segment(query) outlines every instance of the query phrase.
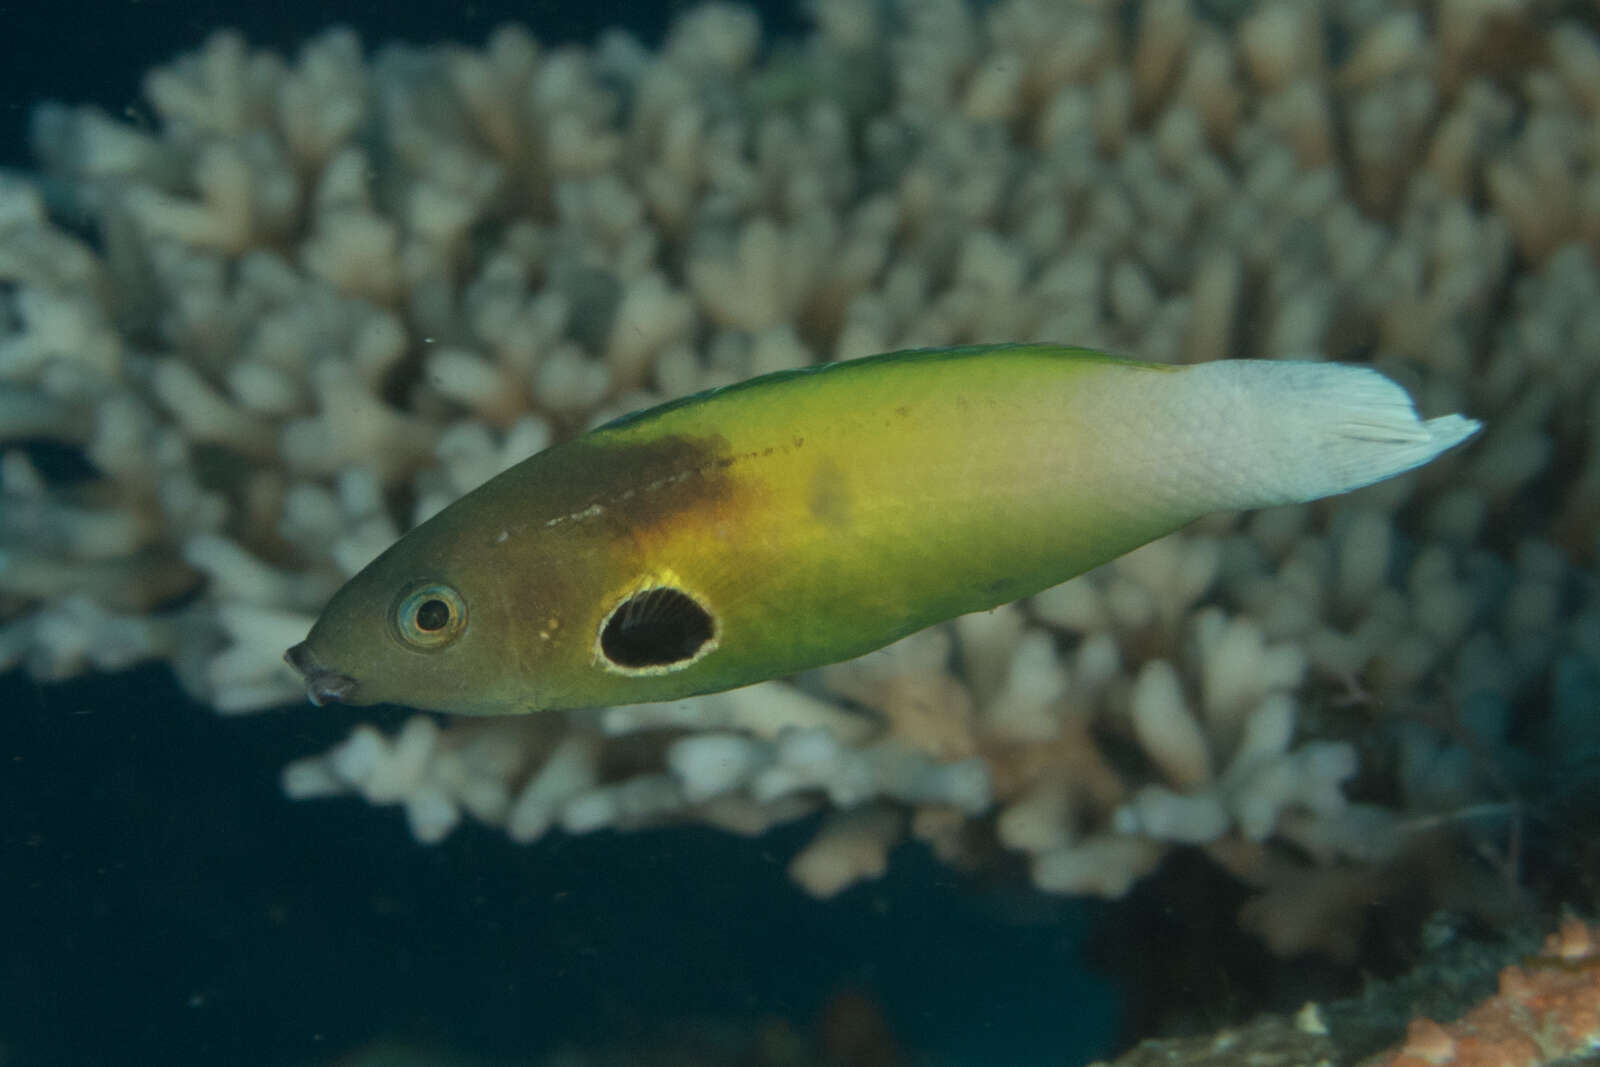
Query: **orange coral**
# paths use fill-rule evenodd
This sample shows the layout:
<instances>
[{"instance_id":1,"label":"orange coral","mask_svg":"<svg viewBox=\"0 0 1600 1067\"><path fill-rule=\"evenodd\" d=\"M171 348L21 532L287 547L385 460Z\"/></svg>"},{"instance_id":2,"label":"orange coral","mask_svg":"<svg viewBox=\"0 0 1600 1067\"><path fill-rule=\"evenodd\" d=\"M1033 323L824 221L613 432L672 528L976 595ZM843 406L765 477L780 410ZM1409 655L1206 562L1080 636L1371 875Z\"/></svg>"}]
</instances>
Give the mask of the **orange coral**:
<instances>
[{"instance_id":1,"label":"orange coral","mask_svg":"<svg viewBox=\"0 0 1600 1067\"><path fill-rule=\"evenodd\" d=\"M1498 993L1455 1022L1443 1025L1424 1018L1412 1020L1404 1043L1367 1062L1366 1067L1536 1067L1567 1056L1600 1048L1600 929L1569 918L1546 941L1541 955L1502 970Z\"/></svg>"}]
</instances>

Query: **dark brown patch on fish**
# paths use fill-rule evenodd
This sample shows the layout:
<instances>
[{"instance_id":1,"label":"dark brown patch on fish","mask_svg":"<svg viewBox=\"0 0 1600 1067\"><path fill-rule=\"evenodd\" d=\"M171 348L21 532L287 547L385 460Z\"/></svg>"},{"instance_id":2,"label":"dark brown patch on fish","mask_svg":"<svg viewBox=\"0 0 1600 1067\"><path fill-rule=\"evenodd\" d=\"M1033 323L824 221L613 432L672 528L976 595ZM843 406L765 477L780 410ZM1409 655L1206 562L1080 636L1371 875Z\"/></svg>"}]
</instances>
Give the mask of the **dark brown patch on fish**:
<instances>
[{"instance_id":1,"label":"dark brown patch on fish","mask_svg":"<svg viewBox=\"0 0 1600 1067\"><path fill-rule=\"evenodd\" d=\"M677 515L715 510L734 495L735 487L729 472L743 457L730 455L728 442L720 436L705 438L667 437L640 443L608 441L604 435L578 439L559 449L564 454L543 465L537 492L539 524L548 527L593 520L635 528L647 528L670 522Z\"/></svg>"}]
</instances>

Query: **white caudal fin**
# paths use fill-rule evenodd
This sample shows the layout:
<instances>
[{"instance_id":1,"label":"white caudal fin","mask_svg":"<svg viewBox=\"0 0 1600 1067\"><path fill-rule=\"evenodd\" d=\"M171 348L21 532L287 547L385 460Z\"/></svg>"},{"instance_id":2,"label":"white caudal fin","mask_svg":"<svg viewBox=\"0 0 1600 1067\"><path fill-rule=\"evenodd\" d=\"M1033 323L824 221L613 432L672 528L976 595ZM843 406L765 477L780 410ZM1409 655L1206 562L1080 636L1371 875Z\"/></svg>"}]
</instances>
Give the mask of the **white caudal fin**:
<instances>
[{"instance_id":1,"label":"white caudal fin","mask_svg":"<svg viewBox=\"0 0 1600 1067\"><path fill-rule=\"evenodd\" d=\"M1217 508L1252 508L1307 501L1354 490L1423 465L1478 432L1481 422L1458 414L1422 420L1405 389L1369 366L1295 361L1225 360L1184 368L1177 421L1194 446L1197 469L1189 473L1217 493Z\"/></svg>"}]
</instances>

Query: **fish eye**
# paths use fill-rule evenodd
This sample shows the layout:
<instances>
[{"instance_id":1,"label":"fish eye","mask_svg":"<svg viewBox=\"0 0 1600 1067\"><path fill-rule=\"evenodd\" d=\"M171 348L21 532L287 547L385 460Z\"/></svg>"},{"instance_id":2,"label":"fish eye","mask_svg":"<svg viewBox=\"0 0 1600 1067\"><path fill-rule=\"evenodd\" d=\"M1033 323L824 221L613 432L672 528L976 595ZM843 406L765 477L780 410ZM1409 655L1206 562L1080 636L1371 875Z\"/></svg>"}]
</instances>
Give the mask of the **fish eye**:
<instances>
[{"instance_id":1,"label":"fish eye","mask_svg":"<svg viewBox=\"0 0 1600 1067\"><path fill-rule=\"evenodd\" d=\"M430 583L408 591L397 600L393 613L392 624L395 633L402 643L415 650L428 651L440 649L450 644L464 631L467 618L465 601L455 589L442 583Z\"/></svg>"}]
</instances>

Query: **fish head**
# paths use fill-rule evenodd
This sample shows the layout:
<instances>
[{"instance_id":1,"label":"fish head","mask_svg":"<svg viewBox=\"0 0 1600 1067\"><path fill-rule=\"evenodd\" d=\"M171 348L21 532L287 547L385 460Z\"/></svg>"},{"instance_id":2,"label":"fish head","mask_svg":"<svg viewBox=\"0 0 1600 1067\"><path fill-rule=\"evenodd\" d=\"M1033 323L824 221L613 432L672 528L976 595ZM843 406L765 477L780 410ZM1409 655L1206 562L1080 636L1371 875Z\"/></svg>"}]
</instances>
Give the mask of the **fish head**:
<instances>
[{"instance_id":1,"label":"fish head","mask_svg":"<svg viewBox=\"0 0 1600 1067\"><path fill-rule=\"evenodd\" d=\"M304 640L286 652L286 659L303 677L312 703L393 704L460 714L502 714L666 700L755 681L739 668L743 660L723 655L723 610L733 600L751 601L744 582L729 582L727 562L747 504L719 461L726 442L668 437L642 444L615 441L600 432L542 452L492 479L402 537L335 594Z\"/></svg>"},{"instance_id":2,"label":"fish head","mask_svg":"<svg viewBox=\"0 0 1600 1067\"><path fill-rule=\"evenodd\" d=\"M491 554L462 551L474 539L448 524L442 530L425 524L399 540L334 594L304 640L286 652L285 660L303 676L311 703L365 705L385 703L463 714L509 714L536 710L540 705L539 663L514 638L527 630L522 592L547 584L523 565L515 577Z\"/></svg>"}]
</instances>

